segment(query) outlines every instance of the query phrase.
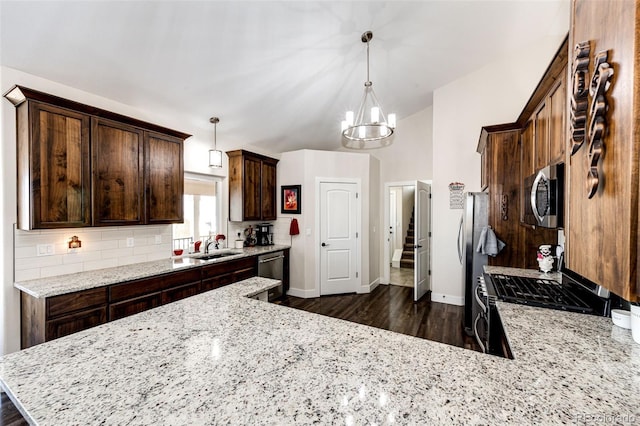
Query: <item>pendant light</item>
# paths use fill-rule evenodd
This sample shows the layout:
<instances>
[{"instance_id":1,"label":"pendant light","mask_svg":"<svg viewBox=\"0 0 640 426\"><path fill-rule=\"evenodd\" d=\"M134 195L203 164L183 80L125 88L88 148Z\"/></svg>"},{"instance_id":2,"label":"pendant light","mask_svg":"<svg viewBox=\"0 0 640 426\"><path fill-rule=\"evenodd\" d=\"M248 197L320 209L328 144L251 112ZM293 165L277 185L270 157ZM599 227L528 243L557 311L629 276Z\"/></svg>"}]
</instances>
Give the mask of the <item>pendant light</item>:
<instances>
[{"instance_id":1,"label":"pendant light","mask_svg":"<svg viewBox=\"0 0 640 426\"><path fill-rule=\"evenodd\" d=\"M210 122L214 124L214 149L209 151L209 167L218 168L222 168L222 151L217 150L217 124L219 121L219 117L211 117Z\"/></svg>"},{"instance_id":2,"label":"pendant light","mask_svg":"<svg viewBox=\"0 0 640 426\"><path fill-rule=\"evenodd\" d=\"M367 80L364 84L365 87L364 92L357 114L352 111L346 111L346 119L341 123L342 133L342 143L344 147L352 149L371 149L389 146L392 141L391 137L396 126L396 114L389 114L387 119L373 89L373 84L370 80L369 75L369 43L374 36L370 30L361 35L361 41L367 45Z\"/></svg>"}]
</instances>

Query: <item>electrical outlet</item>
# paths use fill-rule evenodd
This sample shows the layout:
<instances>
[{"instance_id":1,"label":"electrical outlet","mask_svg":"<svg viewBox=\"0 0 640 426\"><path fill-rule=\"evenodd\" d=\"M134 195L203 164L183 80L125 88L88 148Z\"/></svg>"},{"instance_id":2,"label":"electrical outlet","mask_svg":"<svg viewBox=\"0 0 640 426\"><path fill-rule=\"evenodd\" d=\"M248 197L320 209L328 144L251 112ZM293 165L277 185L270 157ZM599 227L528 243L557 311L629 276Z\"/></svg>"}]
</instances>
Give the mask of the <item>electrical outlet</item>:
<instances>
[{"instance_id":1,"label":"electrical outlet","mask_svg":"<svg viewBox=\"0 0 640 426\"><path fill-rule=\"evenodd\" d=\"M37 256L50 256L55 254L55 248L54 244L38 244L37 247Z\"/></svg>"},{"instance_id":2,"label":"electrical outlet","mask_svg":"<svg viewBox=\"0 0 640 426\"><path fill-rule=\"evenodd\" d=\"M134 238L132 237L128 237L126 240L126 247L134 247Z\"/></svg>"},{"instance_id":3,"label":"electrical outlet","mask_svg":"<svg viewBox=\"0 0 640 426\"><path fill-rule=\"evenodd\" d=\"M155 235L155 244L161 244L162 242L162 236L160 235Z\"/></svg>"}]
</instances>

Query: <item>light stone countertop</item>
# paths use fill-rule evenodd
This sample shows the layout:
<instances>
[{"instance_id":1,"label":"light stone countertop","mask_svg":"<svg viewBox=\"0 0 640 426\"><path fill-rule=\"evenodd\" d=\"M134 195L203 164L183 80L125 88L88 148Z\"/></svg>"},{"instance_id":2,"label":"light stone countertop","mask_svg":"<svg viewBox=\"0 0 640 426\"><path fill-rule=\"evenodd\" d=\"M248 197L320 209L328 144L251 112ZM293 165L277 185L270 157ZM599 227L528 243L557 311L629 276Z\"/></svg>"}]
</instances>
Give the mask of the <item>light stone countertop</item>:
<instances>
[{"instance_id":1,"label":"light stone countertop","mask_svg":"<svg viewBox=\"0 0 640 426\"><path fill-rule=\"evenodd\" d=\"M187 255L154 261L64 275L19 282L14 282L14 287L36 298L45 298L103 286L162 274L184 269L203 266L208 264L221 263L239 258L259 255L290 248L288 245L272 245L266 246L245 247L244 249L224 249L212 251L213 253L231 252L237 254L216 259L204 260L199 259L193 255Z\"/></svg>"},{"instance_id":2,"label":"light stone countertop","mask_svg":"<svg viewBox=\"0 0 640 426\"><path fill-rule=\"evenodd\" d=\"M640 422L640 345L633 343L630 331L616 328L608 318L502 303L498 307L516 359L510 360L242 297L278 284L275 280L253 278L36 346L0 358L0 383L32 423L45 425L84 424L291 424L550 424L573 423L597 416L626 424Z\"/></svg>"}]
</instances>

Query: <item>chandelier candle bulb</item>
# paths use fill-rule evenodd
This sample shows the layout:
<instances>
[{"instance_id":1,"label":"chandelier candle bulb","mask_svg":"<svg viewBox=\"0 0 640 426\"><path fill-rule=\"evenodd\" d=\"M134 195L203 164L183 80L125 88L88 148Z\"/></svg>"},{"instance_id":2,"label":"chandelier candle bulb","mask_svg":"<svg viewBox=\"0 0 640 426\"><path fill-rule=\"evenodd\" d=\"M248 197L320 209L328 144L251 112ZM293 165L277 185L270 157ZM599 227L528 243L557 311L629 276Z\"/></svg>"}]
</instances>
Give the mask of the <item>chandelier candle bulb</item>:
<instances>
[{"instance_id":1,"label":"chandelier candle bulb","mask_svg":"<svg viewBox=\"0 0 640 426\"><path fill-rule=\"evenodd\" d=\"M359 134L359 138L364 139L366 136L366 128L363 126L359 126L358 130Z\"/></svg>"},{"instance_id":2,"label":"chandelier candle bulb","mask_svg":"<svg viewBox=\"0 0 640 426\"><path fill-rule=\"evenodd\" d=\"M395 129L396 125L396 114L394 113L390 113L388 116L388 124L390 128Z\"/></svg>"},{"instance_id":3,"label":"chandelier candle bulb","mask_svg":"<svg viewBox=\"0 0 640 426\"><path fill-rule=\"evenodd\" d=\"M347 126L352 126L354 123L354 112L352 111L347 111L346 114L346 120Z\"/></svg>"},{"instance_id":4,"label":"chandelier candle bulb","mask_svg":"<svg viewBox=\"0 0 640 426\"><path fill-rule=\"evenodd\" d=\"M372 107L371 110L371 119L372 123L378 123L379 121L379 115L380 111L378 107Z\"/></svg>"}]
</instances>

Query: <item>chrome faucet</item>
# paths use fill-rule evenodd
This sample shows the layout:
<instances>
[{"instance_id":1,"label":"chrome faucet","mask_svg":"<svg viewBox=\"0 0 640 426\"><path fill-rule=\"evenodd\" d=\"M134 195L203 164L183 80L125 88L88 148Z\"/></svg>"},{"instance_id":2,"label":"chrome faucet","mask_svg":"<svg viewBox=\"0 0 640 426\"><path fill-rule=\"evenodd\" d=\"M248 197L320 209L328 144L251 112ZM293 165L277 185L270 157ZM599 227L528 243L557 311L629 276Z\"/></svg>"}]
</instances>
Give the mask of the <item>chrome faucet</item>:
<instances>
[{"instance_id":1,"label":"chrome faucet","mask_svg":"<svg viewBox=\"0 0 640 426\"><path fill-rule=\"evenodd\" d=\"M219 249L219 245L217 241L210 238L205 242L205 248L204 253L207 254L209 253L209 249L211 244L214 244L214 247L216 250Z\"/></svg>"}]
</instances>

